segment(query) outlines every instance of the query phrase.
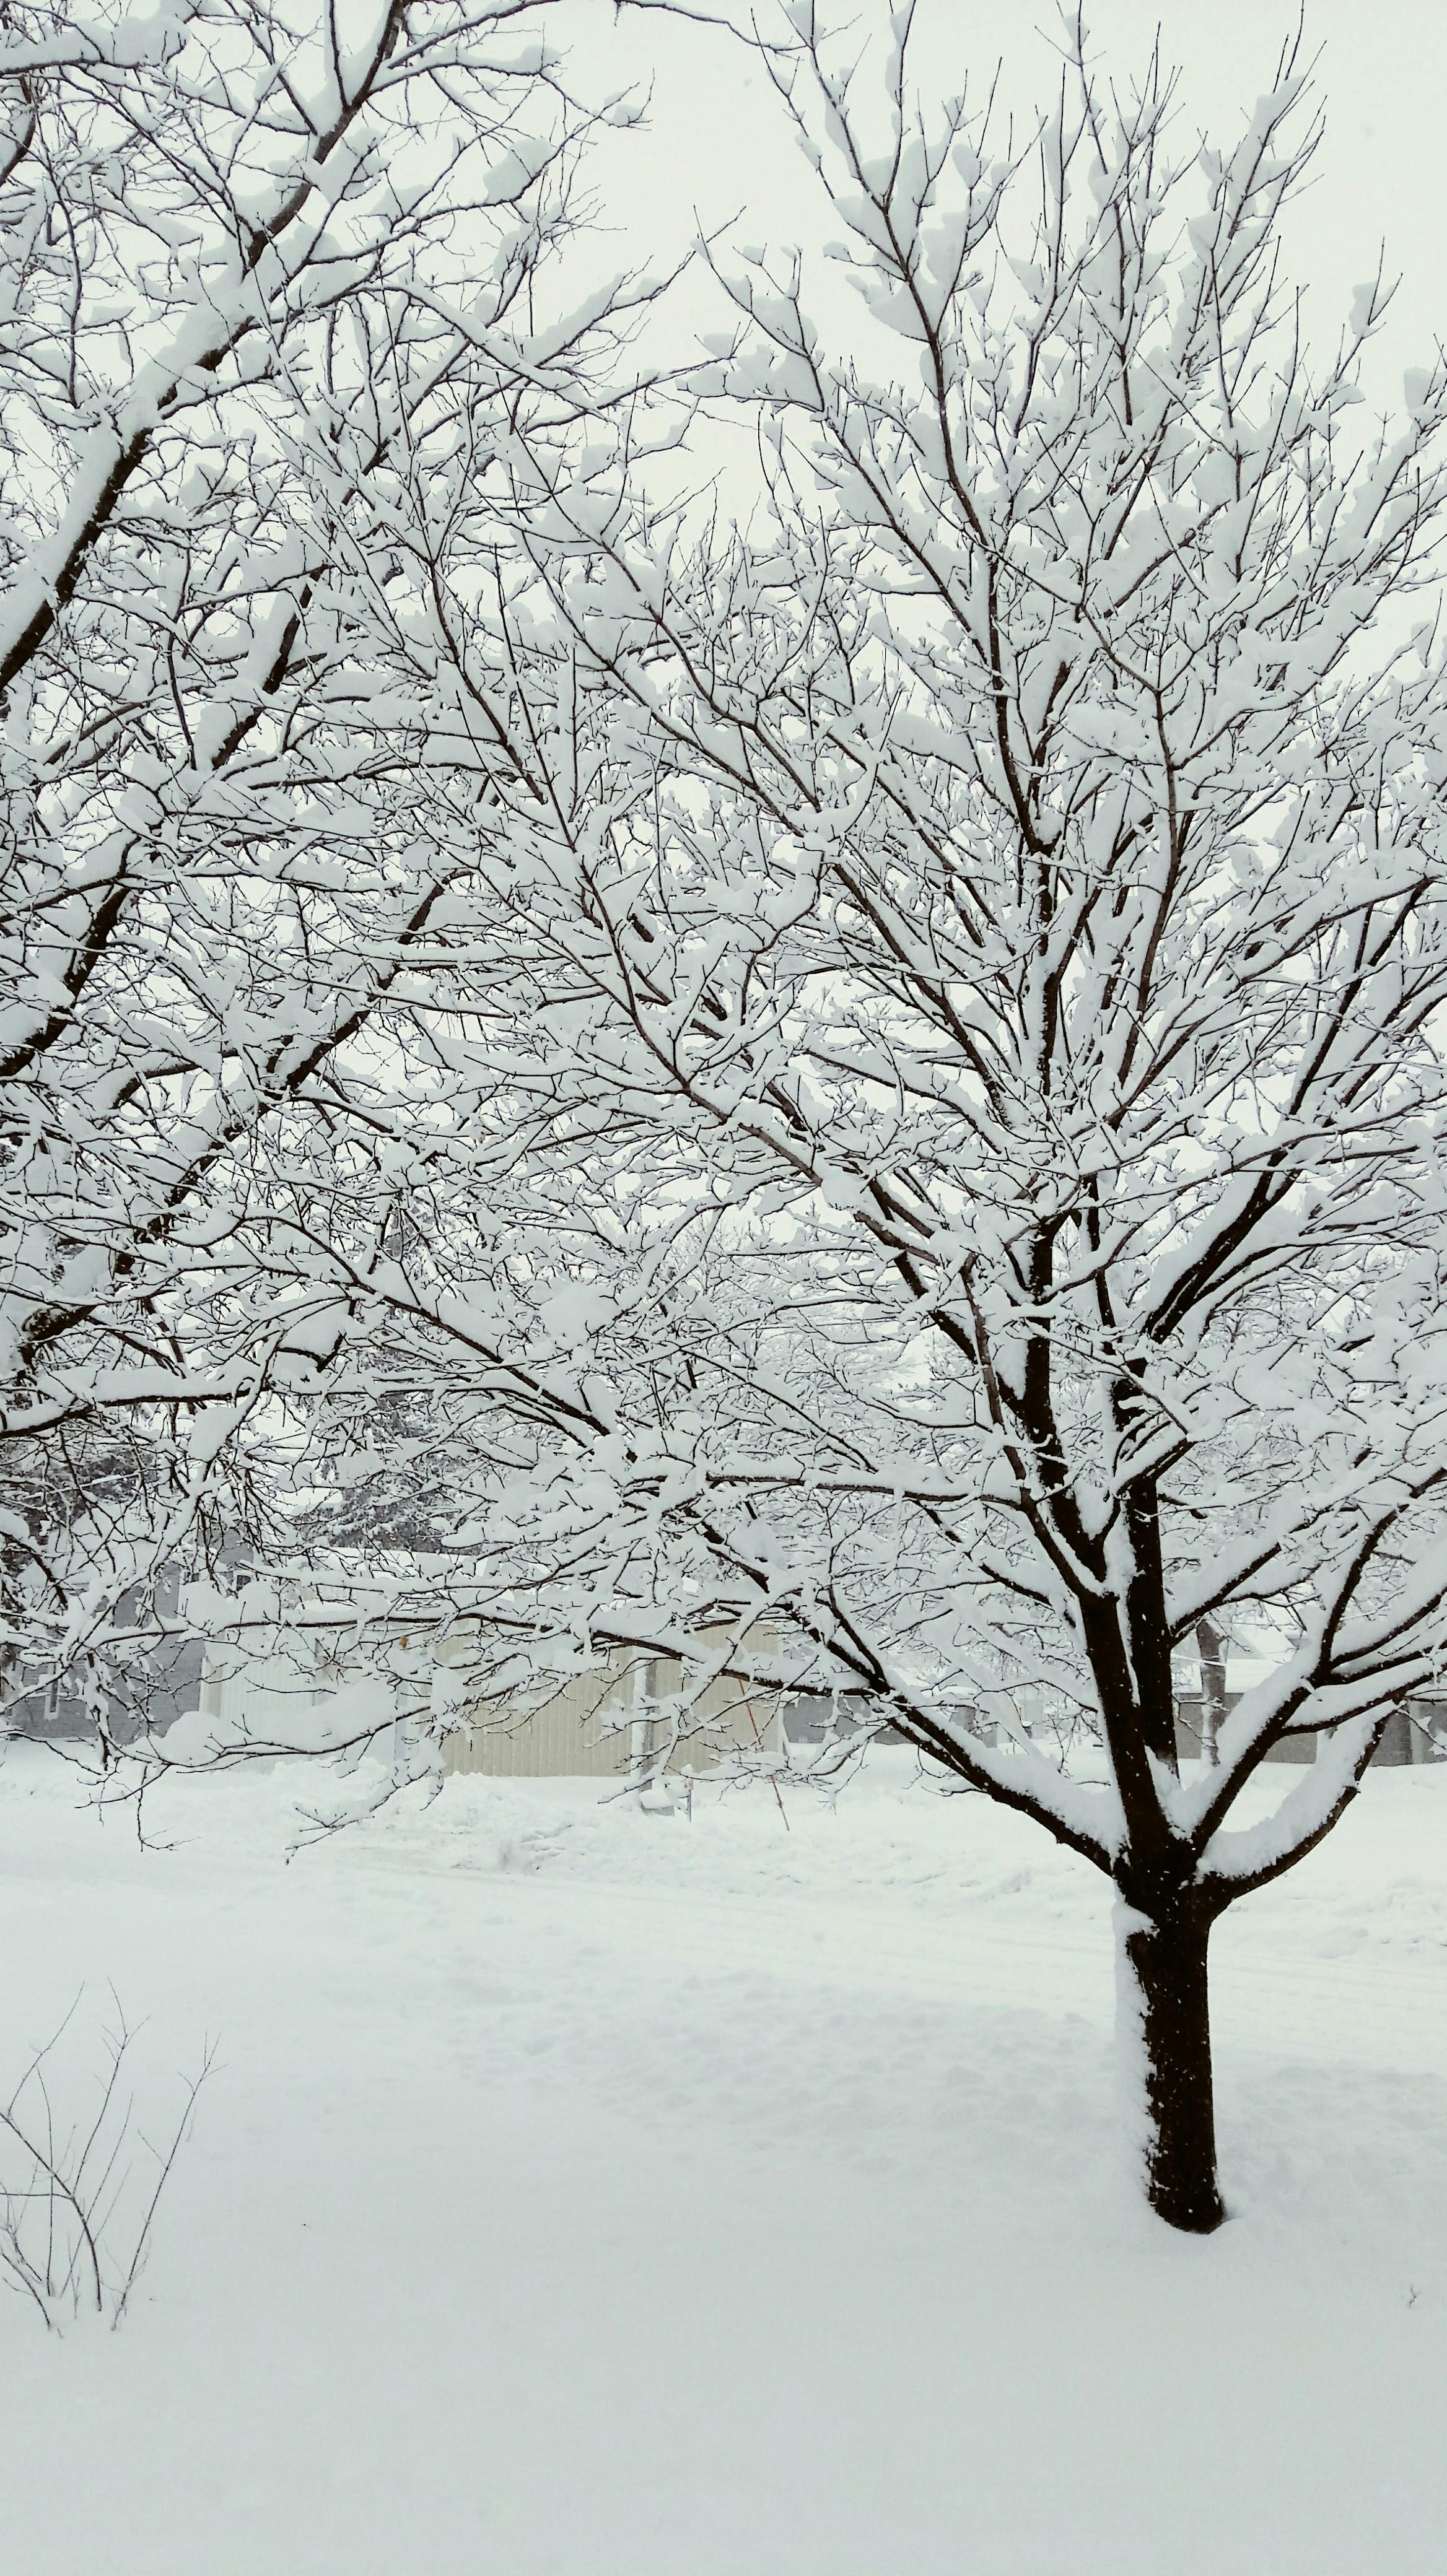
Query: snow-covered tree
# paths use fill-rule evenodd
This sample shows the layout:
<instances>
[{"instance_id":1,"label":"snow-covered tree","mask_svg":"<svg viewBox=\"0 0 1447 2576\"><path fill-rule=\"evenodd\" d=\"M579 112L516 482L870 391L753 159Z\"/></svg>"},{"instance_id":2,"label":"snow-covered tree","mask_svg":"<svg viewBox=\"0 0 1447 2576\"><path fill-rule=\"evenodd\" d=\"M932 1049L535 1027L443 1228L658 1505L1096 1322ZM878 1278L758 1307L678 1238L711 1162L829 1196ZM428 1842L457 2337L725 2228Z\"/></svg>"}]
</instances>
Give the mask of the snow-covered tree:
<instances>
[{"instance_id":1,"label":"snow-covered tree","mask_svg":"<svg viewBox=\"0 0 1447 2576\"><path fill-rule=\"evenodd\" d=\"M511 717L512 809L477 845L413 1041L413 1133L376 1172L411 1224L327 1229L339 1292L368 1303L373 1369L337 1374L330 1437L376 1383L433 1392L438 1533L502 1636L620 1637L864 1696L959 1781L1032 1817L1114 1884L1125 2026L1139 2054L1148 2194L1166 2221L1203 2232L1220 2222L1206 1977L1213 1922L1312 1850L1346 1809L1391 1708L1436 1671L1447 1573L1439 1495L1447 1476L1442 665L1430 624L1444 500L1442 369L1409 383L1400 419L1374 418L1357 380L1385 295L1363 286L1335 355L1311 362L1279 230L1316 139L1292 55L1230 150L1197 149L1159 66L1127 97L1094 76L1077 26L1057 108L1013 158L964 99L915 104L902 10L884 83L838 77L801 0L775 76L832 202L863 317L857 355L831 355L792 257L717 263L740 318L696 383L700 400L757 418L769 506L747 534L643 502L623 451L566 489L518 448L513 499L552 623L518 581L504 629L557 710L533 735ZM1277 1639L1276 1665L1220 1726L1217 1765L1180 1775L1171 1661L1204 1627ZM1314 1732L1320 1750L1260 1822L1260 1765L1286 1738ZM1078 1739L1064 1768L1021 1723L1033 1710Z\"/></svg>"},{"instance_id":2,"label":"snow-covered tree","mask_svg":"<svg viewBox=\"0 0 1447 2576\"><path fill-rule=\"evenodd\" d=\"M0 15L0 797L0 1253L4 1623L8 1659L55 1671L116 1621L133 1630L156 1564L184 1561L225 1472L224 1530L246 1519L245 1474L279 1427L275 1391L323 1362L345 1317L319 1315L273 1232L290 1173L330 1115L330 1065L365 1032L437 916L451 863L443 833L418 830L431 785L461 763L464 802L487 792L471 719L395 641L408 578L390 532L427 519L432 465L501 454L521 429L546 452L592 402L598 360L616 353L627 287L572 284L578 152L593 114L574 106L540 34L545 0L371 0L342 12L301 0L167 0L149 15L115 5L88 13L9 0Z\"/></svg>"}]
</instances>

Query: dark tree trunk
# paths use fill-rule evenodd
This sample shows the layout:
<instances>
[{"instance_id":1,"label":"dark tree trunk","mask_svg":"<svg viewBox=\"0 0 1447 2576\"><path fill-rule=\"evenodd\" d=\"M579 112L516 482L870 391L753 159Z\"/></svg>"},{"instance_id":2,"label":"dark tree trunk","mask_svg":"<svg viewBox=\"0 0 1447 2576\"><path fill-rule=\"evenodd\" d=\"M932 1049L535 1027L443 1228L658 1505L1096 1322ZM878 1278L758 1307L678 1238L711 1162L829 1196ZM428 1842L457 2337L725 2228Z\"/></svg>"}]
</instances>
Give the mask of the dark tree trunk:
<instances>
[{"instance_id":1,"label":"dark tree trunk","mask_svg":"<svg viewBox=\"0 0 1447 2576\"><path fill-rule=\"evenodd\" d=\"M1226 2217L1217 2179L1207 1972L1210 1915L1182 1899L1155 1921L1127 1906L1119 1933L1122 2037L1144 2100L1146 2189L1151 2205L1168 2224L1188 2232L1211 2233Z\"/></svg>"}]
</instances>

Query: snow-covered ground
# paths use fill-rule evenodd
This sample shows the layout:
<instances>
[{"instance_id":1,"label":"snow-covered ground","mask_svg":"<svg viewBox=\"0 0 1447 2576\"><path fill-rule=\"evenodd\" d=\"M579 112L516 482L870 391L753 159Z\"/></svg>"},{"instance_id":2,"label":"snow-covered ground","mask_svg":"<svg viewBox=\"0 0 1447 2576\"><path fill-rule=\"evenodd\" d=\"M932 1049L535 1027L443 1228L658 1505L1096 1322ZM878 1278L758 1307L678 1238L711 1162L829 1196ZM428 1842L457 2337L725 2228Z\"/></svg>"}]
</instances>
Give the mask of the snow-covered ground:
<instances>
[{"instance_id":1,"label":"snow-covered ground","mask_svg":"<svg viewBox=\"0 0 1447 2576\"><path fill-rule=\"evenodd\" d=\"M832 1812L795 1791L787 1831L767 1791L698 1803L692 1824L599 1805L599 1784L456 1782L284 1865L296 1775L176 1784L147 1816L170 1849L139 1849L128 1812L98 1820L51 1757L24 1746L0 1769L0 2083L84 1982L145 2016L144 2107L159 2123L209 2031L221 2046L130 2317L49 2337L19 2297L0 2302L0 2562L17 2576L94 2567L122 2576L842 2576L1400 2576L1447 2567L1447 1771L1377 1774L1328 1847L1220 1927L1214 1961L1223 2164L1234 2222L1205 2244L1172 2240L1123 2188L1115 2126L1108 1893L1088 1869L978 1798L941 1799L886 1753Z\"/></svg>"}]
</instances>

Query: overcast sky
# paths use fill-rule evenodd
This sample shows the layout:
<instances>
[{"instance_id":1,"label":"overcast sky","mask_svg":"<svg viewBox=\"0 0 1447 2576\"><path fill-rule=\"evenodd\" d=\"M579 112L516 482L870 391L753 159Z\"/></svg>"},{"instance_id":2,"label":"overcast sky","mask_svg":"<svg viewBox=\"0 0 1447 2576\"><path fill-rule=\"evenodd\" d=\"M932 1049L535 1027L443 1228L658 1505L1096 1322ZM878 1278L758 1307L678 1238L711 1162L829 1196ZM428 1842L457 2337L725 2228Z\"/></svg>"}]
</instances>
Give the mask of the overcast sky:
<instances>
[{"instance_id":1,"label":"overcast sky","mask_svg":"<svg viewBox=\"0 0 1447 2576\"><path fill-rule=\"evenodd\" d=\"M1403 284L1367 388L1375 402L1396 403L1403 367L1426 362L1436 337L1447 332L1447 159L1442 132L1447 93L1447 0L1307 0L1307 42L1318 48L1328 128L1313 188L1296 209L1288 241L1297 273L1310 289L1312 335L1333 341L1355 284L1371 274L1381 241ZM609 0L564 0L554 23L586 88L652 81L649 133L619 146L601 167L609 222L619 227L633 253L681 246L694 229L694 208L709 225L741 212L743 240L810 240L839 227L820 219L808 169L790 140L766 79L726 35L630 6L617 16ZM1182 65L1182 118L1224 140L1268 83L1281 40L1295 25L1295 8L1261 0L1092 0L1087 23L1103 68L1128 77L1161 26L1165 54ZM943 67L942 87L987 85L997 61L1003 62L1002 96L1022 115L1050 92L1053 56L1041 29L1055 22L1047 0L920 0L930 59ZM840 0L834 22L879 25L886 15L882 0Z\"/></svg>"}]
</instances>

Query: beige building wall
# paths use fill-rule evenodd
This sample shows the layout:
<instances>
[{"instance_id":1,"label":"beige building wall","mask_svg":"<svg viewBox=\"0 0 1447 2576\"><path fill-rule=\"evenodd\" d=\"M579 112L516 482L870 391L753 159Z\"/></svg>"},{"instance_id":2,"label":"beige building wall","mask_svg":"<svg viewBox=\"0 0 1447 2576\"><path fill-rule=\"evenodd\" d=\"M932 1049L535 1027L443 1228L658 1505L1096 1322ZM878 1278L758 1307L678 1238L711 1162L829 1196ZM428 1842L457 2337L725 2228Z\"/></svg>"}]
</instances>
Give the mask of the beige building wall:
<instances>
[{"instance_id":1,"label":"beige building wall","mask_svg":"<svg viewBox=\"0 0 1447 2576\"><path fill-rule=\"evenodd\" d=\"M443 1739L443 1765L448 1774L476 1773L494 1777L627 1777L632 1770L653 1767L665 1745L664 1770L677 1774L690 1767L701 1777L733 1750L775 1750L781 1737L776 1693L747 1689L733 1677L716 1680L677 1718L678 1740L673 1743L674 1717L658 1715L648 1706L680 1688L680 1667L675 1659L626 1660L620 1653L602 1668L570 1678L551 1699L528 1715L502 1707L479 1708ZM641 1671L645 1696L637 1696Z\"/></svg>"}]
</instances>

